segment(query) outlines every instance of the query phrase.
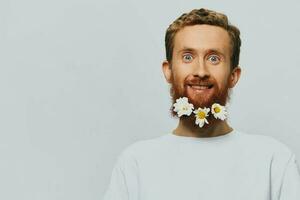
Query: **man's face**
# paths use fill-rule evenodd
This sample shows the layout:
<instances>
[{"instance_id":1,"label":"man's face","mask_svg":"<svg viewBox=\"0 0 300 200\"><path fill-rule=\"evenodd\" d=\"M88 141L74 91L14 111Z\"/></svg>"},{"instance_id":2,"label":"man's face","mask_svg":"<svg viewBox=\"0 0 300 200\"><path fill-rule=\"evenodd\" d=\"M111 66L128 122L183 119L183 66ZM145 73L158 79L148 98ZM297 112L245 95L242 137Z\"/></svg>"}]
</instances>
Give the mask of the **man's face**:
<instances>
[{"instance_id":1,"label":"man's face","mask_svg":"<svg viewBox=\"0 0 300 200\"><path fill-rule=\"evenodd\" d=\"M225 106L228 95L229 88L232 88L238 80L240 73L240 68L236 68L232 71L230 67L230 59L231 51L230 38L226 30L225 30L220 27L209 25L195 25L193 26L187 26L175 34L172 64L164 60L163 67L164 74L167 80L171 85L171 91L173 100L173 104L177 98L185 96L189 99L189 102L193 104L195 109L199 107L210 107L214 103L219 103Z\"/></svg>"}]
</instances>

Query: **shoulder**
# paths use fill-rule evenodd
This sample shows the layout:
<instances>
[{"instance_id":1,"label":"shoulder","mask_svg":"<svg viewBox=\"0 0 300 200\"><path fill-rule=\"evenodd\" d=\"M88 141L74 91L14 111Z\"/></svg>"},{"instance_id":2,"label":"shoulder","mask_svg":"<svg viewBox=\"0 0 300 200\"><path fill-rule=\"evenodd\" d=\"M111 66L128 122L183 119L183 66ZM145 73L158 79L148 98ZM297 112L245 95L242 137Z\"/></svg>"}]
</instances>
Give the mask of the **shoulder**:
<instances>
[{"instance_id":1,"label":"shoulder","mask_svg":"<svg viewBox=\"0 0 300 200\"><path fill-rule=\"evenodd\" d=\"M121 152L118 157L118 160L120 163L137 162L138 159L143 157L147 155L153 154L156 151L160 151L160 148L164 146L165 145L161 145L163 140L161 140L162 136L148 139L142 139L134 142L124 148Z\"/></svg>"},{"instance_id":2,"label":"shoulder","mask_svg":"<svg viewBox=\"0 0 300 200\"><path fill-rule=\"evenodd\" d=\"M160 137L156 137L147 139L143 139L136 141L129 145L124 148L121 153L124 156L138 156L139 154L143 154L152 151L152 153L156 149L162 146L161 143L162 145L163 140L161 140L162 136L158 136Z\"/></svg>"},{"instance_id":3,"label":"shoulder","mask_svg":"<svg viewBox=\"0 0 300 200\"><path fill-rule=\"evenodd\" d=\"M253 149L258 153L264 153L271 154L273 158L281 159L286 161L287 160L294 154L290 147L287 144L280 140L272 136L261 134L251 134L240 132L240 135L242 135L243 144L247 147Z\"/></svg>"}]
</instances>

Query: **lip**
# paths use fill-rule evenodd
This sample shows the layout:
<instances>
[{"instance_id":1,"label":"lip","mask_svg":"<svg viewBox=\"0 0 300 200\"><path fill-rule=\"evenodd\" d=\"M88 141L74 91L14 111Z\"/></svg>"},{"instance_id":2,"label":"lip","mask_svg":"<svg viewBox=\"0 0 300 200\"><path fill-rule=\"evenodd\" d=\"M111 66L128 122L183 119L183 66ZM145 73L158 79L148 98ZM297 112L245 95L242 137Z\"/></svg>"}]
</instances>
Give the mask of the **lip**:
<instances>
[{"instance_id":1,"label":"lip","mask_svg":"<svg viewBox=\"0 0 300 200\"><path fill-rule=\"evenodd\" d=\"M198 93L208 93L212 90L213 86L212 84L202 84L198 85L188 84L187 87L187 89L191 91L191 92Z\"/></svg>"},{"instance_id":2,"label":"lip","mask_svg":"<svg viewBox=\"0 0 300 200\"><path fill-rule=\"evenodd\" d=\"M195 90L204 90L211 89L213 86L213 84L188 84L188 88L189 87Z\"/></svg>"}]
</instances>

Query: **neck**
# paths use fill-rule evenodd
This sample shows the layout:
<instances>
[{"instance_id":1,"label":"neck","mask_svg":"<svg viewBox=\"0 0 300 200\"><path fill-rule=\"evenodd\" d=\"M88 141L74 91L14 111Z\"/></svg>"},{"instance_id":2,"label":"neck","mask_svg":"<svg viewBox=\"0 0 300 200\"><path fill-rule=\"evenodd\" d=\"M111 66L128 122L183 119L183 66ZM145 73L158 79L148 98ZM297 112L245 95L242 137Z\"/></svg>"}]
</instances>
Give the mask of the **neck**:
<instances>
[{"instance_id":1,"label":"neck","mask_svg":"<svg viewBox=\"0 0 300 200\"><path fill-rule=\"evenodd\" d=\"M213 123L207 124L203 127L201 128L197 126L194 122L194 121L187 120L186 118L180 118L179 124L178 124L177 128L173 130L173 134L181 136L198 137L213 137L227 134L233 130L228 124L227 121L217 120Z\"/></svg>"}]
</instances>

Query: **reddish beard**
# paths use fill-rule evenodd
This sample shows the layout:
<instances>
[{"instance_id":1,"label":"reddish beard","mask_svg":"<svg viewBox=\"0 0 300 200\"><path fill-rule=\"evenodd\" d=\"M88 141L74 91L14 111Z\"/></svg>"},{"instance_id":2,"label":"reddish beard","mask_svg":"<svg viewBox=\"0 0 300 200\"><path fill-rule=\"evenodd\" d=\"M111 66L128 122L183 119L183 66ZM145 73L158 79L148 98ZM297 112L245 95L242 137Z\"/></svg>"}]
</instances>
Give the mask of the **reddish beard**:
<instances>
[{"instance_id":1,"label":"reddish beard","mask_svg":"<svg viewBox=\"0 0 300 200\"><path fill-rule=\"evenodd\" d=\"M226 105L226 104L229 99L230 90L229 85L229 77L225 86L221 88L220 89L215 79L211 77L209 77L199 78L199 77L191 79L187 79L184 81L184 85L183 92L180 86L175 82L173 76L172 76L170 92L170 94L172 98L172 105L170 109L172 118L173 117L177 117L177 113L172 109L174 109L173 104L177 101L175 100L181 97L186 97L188 98L188 102L193 104L194 106L194 110L195 110L200 107L202 108L206 107L211 109L212 104L217 103L221 104L222 105ZM188 92L188 85L191 84L201 84L213 84L212 93L209 95L199 93L201 94L190 95ZM181 118L185 119L193 123L195 122L195 117L193 112L190 116L183 115ZM216 121L211 112L207 118L208 119L210 125Z\"/></svg>"}]
</instances>

